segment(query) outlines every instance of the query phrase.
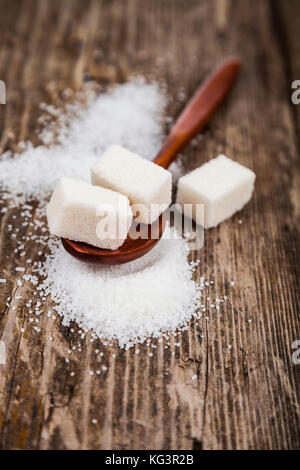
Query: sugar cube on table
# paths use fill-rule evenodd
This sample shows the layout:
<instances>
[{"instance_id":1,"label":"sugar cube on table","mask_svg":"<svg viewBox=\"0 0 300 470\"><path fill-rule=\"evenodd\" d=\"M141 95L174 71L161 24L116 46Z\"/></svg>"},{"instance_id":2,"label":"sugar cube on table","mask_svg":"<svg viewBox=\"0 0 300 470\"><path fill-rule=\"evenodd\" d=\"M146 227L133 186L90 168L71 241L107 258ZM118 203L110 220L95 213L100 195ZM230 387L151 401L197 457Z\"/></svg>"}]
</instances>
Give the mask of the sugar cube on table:
<instances>
[{"instance_id":1,"label":"sugar cube on table","mask_svg":"<svg viewBox=\"0 0 300 470\"><path fill-rule=\"evenodd\" d=\"M245 204L250 200L254 189L255 175L253 171L223 155L220 155L179 179L177 195L177 203L183 208L184 204L192 204L192 217L198 223L206 228L215 227L221 222L230 217L236 212L242 209ZM197 204L204 205L204 211L199 210L198 215L200 220L196 220L197 210Z\"/></svg>"},{"instance_id":2,"label":"sugar cube on table","mask_svg":"<svg viewBox=\"0 0 300 470\"><path fill-rule=\"evenodd\" d=\"M155 221L158 217L171 203L172 177L169 171L146 159L118 145L111 145L104 153L91 170L91 177L93 185L97 185L120 192L128 197L132 206L134 216L138 216L138 222L149 224Z\"/></svg>"},{"instance_id":3,"label":"sugar cube on table","mask_svg":"<svg viewBox=\"0 0 300 470\"><path fill-rule=\"evenodd\" d=\"M119 193L80 181L69 178L61 178L54 191L47 207L47 216L50 232L55 235L75 241L81 241L100 248L114 250L121 246L125 240L132 221L132 212L127 197Z\"/></svg>"}]
</instances>

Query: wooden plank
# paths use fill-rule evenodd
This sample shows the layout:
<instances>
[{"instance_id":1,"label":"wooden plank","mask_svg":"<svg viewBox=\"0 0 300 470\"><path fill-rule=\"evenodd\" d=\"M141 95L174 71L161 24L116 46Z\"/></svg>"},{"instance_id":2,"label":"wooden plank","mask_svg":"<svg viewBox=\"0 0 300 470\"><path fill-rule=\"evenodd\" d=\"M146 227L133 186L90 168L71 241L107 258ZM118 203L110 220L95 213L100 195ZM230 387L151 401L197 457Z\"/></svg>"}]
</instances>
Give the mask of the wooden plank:
<instances>
[{"instance_id":1,"label":"wooden plank","mask_svg":"<svg viewBox=\"0 0 300 470\"><path fill-rule=\"evenodd\" d=\"M16 284L13 268L13 241L8 237L5 227L18 212L17 208L1 215L0 248L0 265L9 280L0 293L0 336L7 345L7 363L0 366L0 447L7 449L60 449L64 448L163 449L286 449L299 448L299 366L291 363L292 341L300 339L299 316L299 268L297 263L299 202L299 173L296 168L299 150L299 110L292 105L289 96L291 78L300 79L298 42L299 2L259 1L254 9L251 0L205 0L101 1L1 1L0 78L6 81L8 90L7 105L0 108L0 147L16 149L19 140L29 138L37 143L36 130L40 101L55 102L60 91L67 87L78 89L84 79L90 78L106 84L125 80L132 74L147 74L164 81L172 98L167 112L175 117L184 102L177 97L180 91L189 97L206 72L221 58L229 54L240 54L245 64L241 79L227 104L206 131L202 140L184 152L183 160L186 170L194 168L221 151L254 169L258 177L254 199L242 212L217 228L207 232L196 275L215 280L205 295L213 297L227 293L230 299L220 314L210 312L209 319L193 322L188 332L180 335L181 347L164 350L160 344L152 359L146 345L142 346L140 355L115 349L109 352L99 343L90 343L88 337L82 343L82 353L75 352L69 365L65 363L66 352L78 339L57 321L45 316L41 323L41 333L32 335L22 304L14 311L5 305L7 296L19 295L28 300L32 294ZM104 352L103 363L108 370L95 378L88 373L96 367L95 347ZM36 249L31 246L30 258L36 259ZM76 375L71 378L69 370L76 370ZM285 24L292 25L286 34ZM198 380L190 380L197 373Z\"/></svg>"}]
</instances>

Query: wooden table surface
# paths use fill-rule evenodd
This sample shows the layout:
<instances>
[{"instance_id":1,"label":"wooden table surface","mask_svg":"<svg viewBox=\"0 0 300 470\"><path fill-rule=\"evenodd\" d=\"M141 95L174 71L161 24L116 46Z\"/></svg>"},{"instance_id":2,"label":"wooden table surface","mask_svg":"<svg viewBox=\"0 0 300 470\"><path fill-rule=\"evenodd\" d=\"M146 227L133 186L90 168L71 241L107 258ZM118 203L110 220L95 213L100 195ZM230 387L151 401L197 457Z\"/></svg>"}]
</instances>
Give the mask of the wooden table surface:
<instances>
[{"instance_id":1,"label":"wooden table surface","mask_svg":"<svg viewBox=\"0 0 300 470\"><path fill-rule=\"evenodd\" d=\"M299 315L299 269L298 254L300 202L299 194L300 108L291 102L291 82L300 78L300 1L202 0L93 0L89 1L75 0L0 0L0 79L7 83L7 105L0 105L0 150L15 149L19 140L30 139L37 143L36 133L40 102L55 103L58 92L68 87L79 89L85 79L105 84L122 82L134 74L150 75L166 82L169 94L174 98L168 109L169 115L176 116L183 104L176 98L182 90L189 96L212 66L225 55L240 54L245 64L239 83L227 103L206 131L200 143L184 152L184 168L189 171L221 151L256 171L257 179L253 200L242 212L214 229L207 231L204 248L197 254L202 261L196 273L216 282L206 291L214 294L228 292L229 300L222 315L210 315L210 321L202 319L181 336L182 345L174 354L160 345L153 357L148 357L146 345L142 347L140 355L117 349L105 355L107 372L96 378L88 375L94 360L93 347L87 338L81 354L75 352L71 359L77 374L72 378L64 358L71 342L70 330L44 315L40 334L32 335L27 327L27 311L20 306L17 310L5 306L6 298L16 291L13 267L13 245L4 228L14 213L18 217L19 209L12 209L2 216L0 228L0 265L9 282L0 286L0 338L6 343L6 364L0 365L0 447L4 449L297 449L300 443L299 388L300 365L292 362L292 343L300 338ZM37 259L33 245L31 259Z\"/></svg>"}]
</instances>

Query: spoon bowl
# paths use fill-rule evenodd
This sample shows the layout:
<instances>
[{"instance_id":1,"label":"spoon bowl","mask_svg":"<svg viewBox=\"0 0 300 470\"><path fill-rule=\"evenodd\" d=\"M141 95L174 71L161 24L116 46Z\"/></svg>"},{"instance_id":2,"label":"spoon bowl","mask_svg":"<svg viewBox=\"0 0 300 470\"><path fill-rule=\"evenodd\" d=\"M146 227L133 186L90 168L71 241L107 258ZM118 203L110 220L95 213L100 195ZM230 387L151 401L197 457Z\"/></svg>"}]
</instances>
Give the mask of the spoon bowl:
<instances>
[{"instance_id":1,"label":"spoon bowl","mask_svg":"<svg viewBox=\"0 0 300 470\"><path fill-rule=\"evenodd\" d=\"M134 227L134 233L142 233L142 237L132 238L132 234L133 230L130 230L124 243L116 250L110 250L98 248L82 242L71 241L71 240L65 238L61 238L63 246L68 253L77 258L83 261L95 264L110 265L115 265L127 263L143 256L151 250L158 242L161 238L165 228L166 220L165 214L161 214L159 218L151 225L139 224Z\"/></svg>"},{"instance_id":2,"label":"spoon bowl","mask_svg":"<svg viewBox=\"0 0 300 470\"><path fill-rule=\"evenodd\" d=\"M221 62L204 81L197 90L193 97L187 104L173 126L171 131L153 162L167 169L182 149L206 126L215 113L220 107L232 88L237 78L241 68L241 60L236 57L232 57ZM116 250L106 250L95 247L82 242L73 241L63 238L61 240L64 247L69 254L83 261L103 265L114 265L126 263L138 258L149 252L157 243L162 236L165 226L166 218L163 213L153 224L148 226L141 224L141 229L143 232L143 237L131 237L129 233L123 245ZM153 233L155 233L155 237L151 238Z\"/></svg>"}]
</instances>

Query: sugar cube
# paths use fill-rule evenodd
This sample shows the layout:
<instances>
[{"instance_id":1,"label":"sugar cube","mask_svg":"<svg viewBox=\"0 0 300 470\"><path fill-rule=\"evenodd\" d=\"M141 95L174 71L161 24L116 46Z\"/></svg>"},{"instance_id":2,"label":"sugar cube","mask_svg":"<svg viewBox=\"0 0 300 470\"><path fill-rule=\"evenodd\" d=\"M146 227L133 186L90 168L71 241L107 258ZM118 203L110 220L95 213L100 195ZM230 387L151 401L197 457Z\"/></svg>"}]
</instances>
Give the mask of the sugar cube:
<instances>
[{"instance_id":1,"label":"sugar cube","mask_svg":"<svg viewBox=\"0 0 300 470\"><path fill-rule=\"evenodd\" d=\"M230 159L224 155L220 155L179 179L177 197L177 203L183 208L184 204L192 204L192 217L196 221L197 211L197 204L204 205L204 211L199 210L198 213L200 220L196 222L207 228L215 227L221 222L230 217L236 212L242 209L245 204L250 200L253 192L255 179L255 173L244 166Z\"/></svg>"},{"instance_id":2,"label":"sugar cube","mask_svg":"<svg viewBox=\"0 0 300 470\"><path fill-rule=\"evenodd\" d=\"M104 153L91 170L91 178L93 184L105 187L121 193L129 197L134 216L138 216L138 222L150 224L170 205L171 201L172 177L170 172L152 162L137 155L118 145L111 145Z\"/></svg>"},{"instance_id":3,"label":"sugar cube","mask_svg":"<svg viewBox=\"0 0 300 470\"><path fill-rule=\"evenodd\" d=\"M47 217L51 234L77 241L81 241L100 248L114 250L123 244L127 236L128 231L132 221L132 212L127 197L111 190L93 186L87 183L69 178L61 178L54 191L47 207Z\"/></svg>"}]
</instances>

